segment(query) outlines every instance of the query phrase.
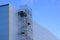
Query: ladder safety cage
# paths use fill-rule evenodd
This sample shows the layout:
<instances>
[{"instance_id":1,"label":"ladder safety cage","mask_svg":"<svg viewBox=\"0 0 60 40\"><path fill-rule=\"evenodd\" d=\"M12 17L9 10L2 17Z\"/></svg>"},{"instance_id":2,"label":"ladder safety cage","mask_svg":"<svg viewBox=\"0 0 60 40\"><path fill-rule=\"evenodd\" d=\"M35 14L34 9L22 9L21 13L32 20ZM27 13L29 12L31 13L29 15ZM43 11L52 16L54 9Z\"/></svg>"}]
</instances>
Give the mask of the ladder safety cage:
<instances>
[{"instance_id":1,"label":"ladder safety cage","mask_svg":"<svg viewBox=\"0 0 60 40\"><path fill-rule=\"evenodd\" d=\"M19 39L20 40L20 39L23 40L33 40L33 36L31 35L33 35L32 24L32 14L30 9L28 8L30 7L24 6L24 8L19 9L18 13L17 11L18 15L18 26L19 24L18 29L18 35L20 36ZM21 37L23 38L20 38Z\"/></svg>"}]
</instances>

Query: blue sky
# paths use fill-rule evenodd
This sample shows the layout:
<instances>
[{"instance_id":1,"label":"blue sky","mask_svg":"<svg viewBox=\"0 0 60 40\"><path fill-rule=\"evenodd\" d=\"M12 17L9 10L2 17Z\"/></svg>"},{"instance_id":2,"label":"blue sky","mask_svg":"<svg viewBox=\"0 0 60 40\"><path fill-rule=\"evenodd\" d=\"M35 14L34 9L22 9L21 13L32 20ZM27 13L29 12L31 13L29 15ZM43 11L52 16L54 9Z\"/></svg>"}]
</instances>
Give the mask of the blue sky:
<instances>
[{"instance_id":1,"label":"blue sky","mask_svg":"<svg viewBox=\"0 0 60 40\"><path fill-rule=\"evenodd\" d=\"M34 20L47 29L55 35L60 39L60 0L17 0L19 1L13 0L9 0L11 1L5 0L0 0L0 5L8 3L10 3L16 7L17 8L19 8L21 4L22 5L27 4L28 6L32 8L33 20Z\"/></svg>"}]
</instances>

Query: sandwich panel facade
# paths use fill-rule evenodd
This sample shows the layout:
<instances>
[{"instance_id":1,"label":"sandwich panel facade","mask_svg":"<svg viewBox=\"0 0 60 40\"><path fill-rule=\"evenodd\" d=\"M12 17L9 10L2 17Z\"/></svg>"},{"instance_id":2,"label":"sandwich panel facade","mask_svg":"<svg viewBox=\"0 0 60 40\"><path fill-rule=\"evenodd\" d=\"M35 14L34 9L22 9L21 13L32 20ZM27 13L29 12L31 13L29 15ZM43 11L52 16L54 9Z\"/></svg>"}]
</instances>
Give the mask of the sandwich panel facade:
<instances>
[{"instance_id":1,"label":"sandwich panel facade","mask_svg":"<svg viewBox=\"0 0 60 40\"><path fill-rule=\"evenodd\" d=\"M8 18L9 9L9 5L7 4L5 5L1 5L0 8L0 40L8 40L8 33L9 35L8 31L9 29L8 30L9 26L9 20L8 22L9 18L8 20L9 16Z\"/></svg>"}]
</instances>

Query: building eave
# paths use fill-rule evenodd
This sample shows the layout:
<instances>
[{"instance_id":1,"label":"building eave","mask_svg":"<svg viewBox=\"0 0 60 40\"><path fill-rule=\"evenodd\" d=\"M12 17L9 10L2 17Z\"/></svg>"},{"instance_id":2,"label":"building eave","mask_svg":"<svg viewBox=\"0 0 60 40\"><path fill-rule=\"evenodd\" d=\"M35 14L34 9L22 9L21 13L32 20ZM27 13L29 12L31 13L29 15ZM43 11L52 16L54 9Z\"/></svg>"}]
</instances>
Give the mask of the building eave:
<instances>
[{"instance_id":1,"label":"building eave","mask_svg":"<svg viewBox=\"0 0 60 40\"><path fill-rule=\"evenodd\" d=\"M0 7L7 6L10 4L8 3L9 4L0 5Z\"/></svg>"}]
</instances>

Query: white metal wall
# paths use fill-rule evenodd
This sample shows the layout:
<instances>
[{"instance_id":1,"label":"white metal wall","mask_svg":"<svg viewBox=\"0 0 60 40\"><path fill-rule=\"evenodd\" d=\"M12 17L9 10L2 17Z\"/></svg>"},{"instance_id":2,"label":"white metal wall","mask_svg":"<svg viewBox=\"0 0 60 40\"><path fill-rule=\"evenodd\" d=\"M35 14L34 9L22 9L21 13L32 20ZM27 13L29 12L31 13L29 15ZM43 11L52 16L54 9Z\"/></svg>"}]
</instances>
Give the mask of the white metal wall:
<instances>
[{"instance_id":1,"label":"white metal wall","mask_svg":"<svg viewBox=\"0 0 60 40\"><path fill-rule=\"evenodd\" d=\"M16 14L17 10L18 9L13 8L15 7L10 6L9 17L9 39L12 40L19 40L18 35L17 37L18 33L18 25L19 27L18 22L18 17L17 19L18 15ZM34 40L57 40L59 39L50 32L44 28L39 25L34 21L33 24L33 36ZM38 28L38 29L37 30L37 28Z\"/></svg>"},{"instance_id":2,"label":"white metal wall","mask_svg":"<svg viewBox=\"0 0 60 40\"><path fill-rule=\"evenodd\" d=\"M17 36L18 28L18 23L17 12L16 14L17 10L17 9L10 5L9 6L9 40L18 40Z\"/></svg>"},{"instance_id":3,"label":"white metal wall","mask_svg":"<svg viewBox=\"0 0 60 40\"><path fill-rule=\"evenodd\" d=\"M48 30L39 25L38 23L34 21L33 24L33 32L34 30L33 34L34 36L34 40L59 40L57 37Z\"/></svg>"}]
</instances>

